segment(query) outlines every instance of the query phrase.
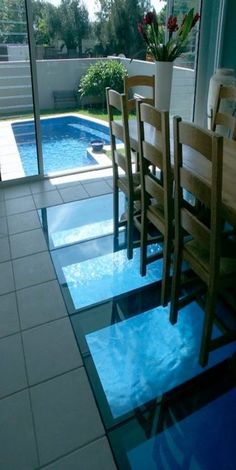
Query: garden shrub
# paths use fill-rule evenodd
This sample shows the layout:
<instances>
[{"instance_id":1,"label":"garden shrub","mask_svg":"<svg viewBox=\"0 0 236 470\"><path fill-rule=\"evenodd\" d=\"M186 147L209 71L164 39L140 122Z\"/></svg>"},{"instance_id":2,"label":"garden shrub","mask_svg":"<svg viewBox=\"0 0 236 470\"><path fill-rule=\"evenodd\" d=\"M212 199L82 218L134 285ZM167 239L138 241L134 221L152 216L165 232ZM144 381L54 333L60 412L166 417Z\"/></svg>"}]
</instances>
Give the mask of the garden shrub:
<instances>
[{"instance_id":1,"label":"garden shrub","mask_svg":"<svg viewBox=\"0 0 236 470\"><path fill-rule=\"evenodd\" d=\"M123 92L123 80L125 75L127 75L127 71L123 64L115 60L109 60L107 61L99 61L89 66L85 75L81 78L79 87L78 91L81 97L89 96L93 96L100 97L103 104L105 106L106 98L106 87L110 87L115 90L119 92Z\"/></svg>"}]
</instances>

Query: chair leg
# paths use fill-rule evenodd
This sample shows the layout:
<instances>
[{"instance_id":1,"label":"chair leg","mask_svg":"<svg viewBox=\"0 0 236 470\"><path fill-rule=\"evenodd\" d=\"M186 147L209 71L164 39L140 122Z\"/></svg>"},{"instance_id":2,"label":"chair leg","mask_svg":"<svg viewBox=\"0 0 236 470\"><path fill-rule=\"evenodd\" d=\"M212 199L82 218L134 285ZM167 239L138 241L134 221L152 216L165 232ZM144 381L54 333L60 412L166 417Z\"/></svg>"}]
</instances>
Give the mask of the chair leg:
<instances>
[{"instance_id":1,"label":"chair leg","mask_svg":"<svg viewBox=\"0 0 236 470\"><path fill-rule=\"evenodd\" d=\"M199 361L200 365L203 367L207 366L210 349L210 345L212 334L213 325L216 306L216 296L215 289L208 290L205 309L205 316L203 329L201 343Z\"/></svg>"},{"instance_id":2,"label":"chair leg","mask_svg":"<svg viewBox=\"0 0 236 470\"><path fill-rule=\"evenodd\" d=\"M146 276L147 264L147 219L145 215L145 209L142 210L141 219L141 235L140 254L140 272L141 276Z\"/></svg>"},{"instance_id":3,"label":"chair leg","mask_svg":"<svg viewBox=\"0 0 236 470\"><path fill-rule=\"evenodd\" d=\"M114 182L113 197L113 218L114 234L114 238L117 242L119 235L119 192L117 187Z\"/></svg>"},{"instance_id":4,"label":"chair leg","mask_svg":"<svg viewBox=\"0 0 236 470\"><path fill-rule=\"evenodd\" d=\"M133 201L128 200L127 220L127 257L128 259L132 259L133 257L133 232L134 228L133 215Z\"/></svg>"},{"instance_id":5,"label":"chair leg","mask_svg":"<svg viewBox=\"0 0 236 470\"><path fill-rule=\"evenodd\" d=\"M178 311L179 301L180 286L181 280L181 263L182 259L181 246L176 242L174 253L173 279L172 280L171 298L170 311L170 316L169 318L171 323L174 324L177 322Z\"/></svg>"},{"instance_id":6,"label":"chair leg","mask_svg":"<svg viewBox=\"0 0 236 470\"><path fill-rule=\"evenodd\" d=\"M172 240L169 234L168 233L168 237L164 237L163 262L163 273L162 278L161 299L161 305L166 306L169 300L170 290L170 277L171 255L171 250Z\"/></svg>"}]
</instances>

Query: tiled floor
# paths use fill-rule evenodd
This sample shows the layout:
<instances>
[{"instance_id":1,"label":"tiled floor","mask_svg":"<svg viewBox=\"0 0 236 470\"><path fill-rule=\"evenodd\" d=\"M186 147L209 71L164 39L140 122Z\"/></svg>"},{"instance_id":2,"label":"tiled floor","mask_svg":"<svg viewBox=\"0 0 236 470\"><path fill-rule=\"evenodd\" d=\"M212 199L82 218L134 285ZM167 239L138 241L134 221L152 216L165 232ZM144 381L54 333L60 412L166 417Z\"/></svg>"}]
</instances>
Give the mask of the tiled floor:
<instances>
[{"instance_id":1,"label":"tiled floor","mask_svg":"<svg viewBox=\"0 0 236 470\"><path fill-rule=\"evenodd\" d=\"M110 174L108 170L98 173L82 174L0 189L0 458L0 470L50 469L55 470L145 470L235 469L234 438L236 431L236 373L235 342L212 353L207 367L203 371L198 364L198 356L203 317L201 308L195 301L182 310L177 326L170 325L168 308L160 307L160 296L161 260L149 266L147 276L142 278L138 272L139 254L128 262L125 251L119 250L114 253L111 232L111 199L112 183ZM88 200L101 195L105 197ZM49 224L53 230L47 232ZM224 306L224 313L230 313ZM91 224L93 210L95 215Z\"/></svg>"},{"instance_id":2,"label":"tiled floor","mask_svg":"<svg viewBox=\"0 0 236 470\"><path fill-rule=\"evenodd\" d=\"M21 470L45 468L57 470L61 469L112 470L116 468L101 419L95 402L76 342L43 234L38 216L37 209L100 194L111 192L111 178L103 176L96 181L97 176L94 172L88 183L87 176L81 174L81 182L75 176L48 181L17 185L0 189L0 379L0 469L5 470Z\"/></svg>"}]
</instances>

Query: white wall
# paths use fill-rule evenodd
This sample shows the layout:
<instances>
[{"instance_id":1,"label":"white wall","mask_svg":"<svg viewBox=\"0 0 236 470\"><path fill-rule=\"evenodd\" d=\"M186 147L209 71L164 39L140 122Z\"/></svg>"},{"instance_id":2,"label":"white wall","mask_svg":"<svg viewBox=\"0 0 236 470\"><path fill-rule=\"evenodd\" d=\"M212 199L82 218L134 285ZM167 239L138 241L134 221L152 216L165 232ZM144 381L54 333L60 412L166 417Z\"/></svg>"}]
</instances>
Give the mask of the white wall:
<instances>
[{"instance_id":1,"label":"white wall","mask_svg":"<svg viewBox=\"0 0 236 470\"><path fill-rule=\"evenodd\" d=\"M103 59L89 59L41 60L37 61L37 71L39 98L40 110L54 109L53 95L53 91L68 90L77 90L81 76L85 73L89 65ZM0 114L3 115L8 112L32 110L32 96L29 61L21 62L0 62ZM171 101L171 114L179 114L185 119L191 119L191 114L194 92L194 71L178 67L174 67ZM154 74L154 64L151 62L132 60L124 58L118 58L125 66L130 75L141 74L146 74L150 75Z\"/></svg>"},{"instance_id":2,"label":"white wall","mask_svg":"<svg viewBox=\"0 0 236 470\"><path fill-rule=\"evenodd\" d=\"M195 74L194 70L185 68L177 67L174 66L173 75L172 87L171 100L170 113L173 115L179 114L183 119L190 120L192 119L192 112L194 96L195 78ZM120 58L121 62L124 64L127 69L129 75L141 74L148 75L154 75L154 63L145 61L131 61L128 59Z\"/></svg>"},{"instance_id":3,"label":"white wall","mask_svg":"<svg viewBox=\"0 0 236 470\"><path fill-rule=\"evenodd\" d=\"M53 95L53 91L70 90L77 90L81 77L86 71L89 65L98 61L99 60L107 60L105 59L95 59L90 58L86 59L75 59L47 60L37 61L37 67L38 85L40 109L50 109L54 108Z\"/></svg>"},{"instance_id":4,"label":"white wall","mask_svg":"<svg viewBox=\"0 0 236 470\"><path fill-rule=\"evenodd\" d=\"M29 60L29 49L28 45L12 45L8 44L7 46L8 56L8 61L25 61Z\"/></svg>"}]
</instances>

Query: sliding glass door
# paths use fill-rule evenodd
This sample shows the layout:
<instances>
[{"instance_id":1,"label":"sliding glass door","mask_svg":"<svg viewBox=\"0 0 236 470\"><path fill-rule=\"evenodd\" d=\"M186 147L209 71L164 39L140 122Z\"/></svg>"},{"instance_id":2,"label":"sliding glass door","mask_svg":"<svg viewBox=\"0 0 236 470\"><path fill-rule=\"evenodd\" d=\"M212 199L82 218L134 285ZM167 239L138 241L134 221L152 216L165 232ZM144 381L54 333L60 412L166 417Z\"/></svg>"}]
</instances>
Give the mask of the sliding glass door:
<instances>
[{"instance_id":1,"label":"sliding glass door","mask_svg":"<svg viewBox=\"0 0 236 470\"><path fill-rule=\"evenodd\" d=\"M186 44L184 53L180 57L175 60L174 67L173 81L171 105L171 115L181 115L182 118L189 121L193 120L195 101L195 93L198 57L199 27L199 22L189 36ZM201 0L193 0L189 1L177 0L169 0L168 5L168 14L176 15L180 26L185 14L190 8L194 8L195 13L200 12L201 10Z\"/></svg>"},{"instance_id":2,"label":"sliding glass door","mask_svg":"<svg viewBox=\"0 0 236 470\"><path fill-rule=\"evenodd\" d=\"M28 1L20 0L0 0L0 159L1 179L5 181L29 176L38 175L38 165L36 131L34 92L32 83L32 76L31 53L29 43L28 16Z\"/></svg>"}]
</instances>

